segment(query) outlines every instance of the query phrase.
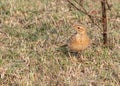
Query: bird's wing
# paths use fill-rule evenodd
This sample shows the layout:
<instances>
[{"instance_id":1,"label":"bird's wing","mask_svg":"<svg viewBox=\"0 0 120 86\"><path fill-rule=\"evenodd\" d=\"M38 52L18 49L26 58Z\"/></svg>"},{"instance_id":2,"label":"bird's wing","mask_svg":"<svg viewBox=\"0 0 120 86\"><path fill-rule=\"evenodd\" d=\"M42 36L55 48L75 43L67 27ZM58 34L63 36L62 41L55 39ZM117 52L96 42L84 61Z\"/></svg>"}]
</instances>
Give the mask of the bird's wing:
<instances>
[{"instance_id":1,"label":"bird's wing","mask_svg":"<svg viewBox=\"0 0 120 86\"><path fill-rule=\"evenodd\" d=\"M70 39L69 38L68 43L71 43L69 44L76 42L76 35L72 35Z\"/></svg>"}]
</instances>

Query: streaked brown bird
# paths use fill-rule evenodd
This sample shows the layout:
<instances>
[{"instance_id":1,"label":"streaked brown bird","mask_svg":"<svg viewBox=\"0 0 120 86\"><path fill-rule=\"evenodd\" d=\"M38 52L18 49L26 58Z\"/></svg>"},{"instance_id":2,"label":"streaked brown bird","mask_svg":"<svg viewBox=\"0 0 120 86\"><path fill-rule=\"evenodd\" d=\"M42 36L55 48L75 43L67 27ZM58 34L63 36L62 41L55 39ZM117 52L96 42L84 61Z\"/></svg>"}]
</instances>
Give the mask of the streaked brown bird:
<instances>
[{"instance_id":1,"label":"streaked brown bird","mask_svg":"<svg viewBox=\"0 0 120 86\"><path fill-rule=\"evenodd\" d=\"M82 51L88 47L90 43L90 40L87 34L86 30L87 29L78 24L74 25L73 27L77 33L70 37L69 41L68 42L68 47L71 51L75 52L79 52Z\"/></svg>"}]
</instances>

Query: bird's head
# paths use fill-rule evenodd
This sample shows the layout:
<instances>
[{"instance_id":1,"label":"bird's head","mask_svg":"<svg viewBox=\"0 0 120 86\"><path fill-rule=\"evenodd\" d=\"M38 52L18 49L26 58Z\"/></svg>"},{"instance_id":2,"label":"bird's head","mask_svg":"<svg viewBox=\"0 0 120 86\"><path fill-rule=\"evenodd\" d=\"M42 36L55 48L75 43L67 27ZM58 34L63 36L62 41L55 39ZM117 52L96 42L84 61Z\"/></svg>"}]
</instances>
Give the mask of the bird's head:
<instances>
[{"instance_id":1,"label":"bird's head","mask_svg":"<svg viewBox=\"0 0 120 86\"><path fill-rule=\"evenodd\" d=\"M80 25L73 25L73 27L77 32L77 33L81 34L85 34L86 32L86 28L85 28Z\"/></svg>"}]
</instances>

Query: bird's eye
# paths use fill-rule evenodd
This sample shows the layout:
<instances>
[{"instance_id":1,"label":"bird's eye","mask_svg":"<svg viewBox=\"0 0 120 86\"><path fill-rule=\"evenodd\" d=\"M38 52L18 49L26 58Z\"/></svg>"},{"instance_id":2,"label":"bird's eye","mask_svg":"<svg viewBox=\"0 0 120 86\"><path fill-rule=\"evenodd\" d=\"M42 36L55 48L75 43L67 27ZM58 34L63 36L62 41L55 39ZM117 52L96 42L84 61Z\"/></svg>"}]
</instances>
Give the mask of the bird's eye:
<instances>
[{"instance_id":1,"label":"bird's eye","mask_svg":"<svg viewBox=\"0 0 120 86\"><path fill-rule=\"evenodd\" d=\"M80 27L77 28L80 29Z\"/></svg>"}]
</instances>

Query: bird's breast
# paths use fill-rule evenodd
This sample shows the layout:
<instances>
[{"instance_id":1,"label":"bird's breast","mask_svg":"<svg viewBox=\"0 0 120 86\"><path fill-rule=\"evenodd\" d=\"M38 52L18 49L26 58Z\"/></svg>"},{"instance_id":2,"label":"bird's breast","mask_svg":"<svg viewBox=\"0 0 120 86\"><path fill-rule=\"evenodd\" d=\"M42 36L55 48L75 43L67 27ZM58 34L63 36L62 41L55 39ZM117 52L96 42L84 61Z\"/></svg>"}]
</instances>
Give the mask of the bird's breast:
<instances>
[{"instance_id":1,"label":"bird's breast","mask_svg":"<svg viewBox=\"0 0 120 86\"><path fill-rule=\"evenodd\" d=\"M73 37L70 42L68 46L71 50L75 51L79 51L83 50L87 48L90 42L88 36L86 35L80 36L82 35L77 35Z\"/></svg>"}]
</instances>

